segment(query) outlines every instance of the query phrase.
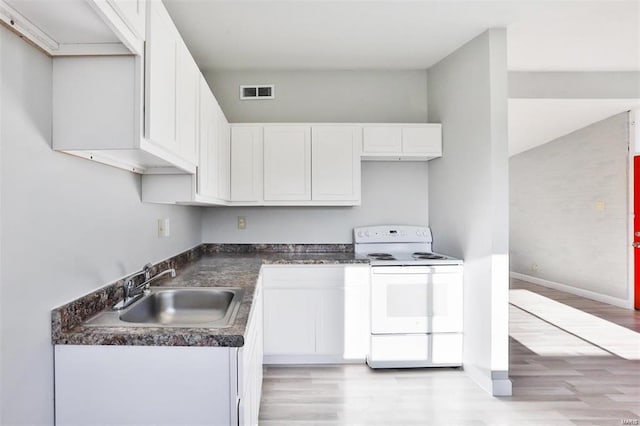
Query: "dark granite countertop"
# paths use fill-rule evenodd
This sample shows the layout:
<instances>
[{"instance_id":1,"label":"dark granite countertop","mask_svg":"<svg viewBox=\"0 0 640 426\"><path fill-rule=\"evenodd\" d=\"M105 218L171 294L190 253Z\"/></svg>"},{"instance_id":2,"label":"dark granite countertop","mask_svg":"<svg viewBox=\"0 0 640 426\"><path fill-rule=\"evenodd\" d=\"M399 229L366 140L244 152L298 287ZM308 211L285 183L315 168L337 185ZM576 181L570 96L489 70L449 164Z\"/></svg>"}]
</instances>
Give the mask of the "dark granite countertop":
<instances>
[{"instance_id":1,"label":"dark granite countertop","mask_svg":"<svg viewBox=\"0 0 640 426\"><path fill-rule=\"evenodd\" d=\"M154 266L154 273L171 266L176 268L177 275L174 279L159 280L153 286L192 287L237 287L246 289L235 320L231 326L223 328L127 327L100 327L83 325L86 320L117 303L122 297L122 279L52 311L52 344L92 345L197 346L216 346L243 347L247 323L253 302L256 284L262 265L311 264L335 264L366 263L366 260L355 259L350 245L202 245Z\"/></svg>"}]
</instances>

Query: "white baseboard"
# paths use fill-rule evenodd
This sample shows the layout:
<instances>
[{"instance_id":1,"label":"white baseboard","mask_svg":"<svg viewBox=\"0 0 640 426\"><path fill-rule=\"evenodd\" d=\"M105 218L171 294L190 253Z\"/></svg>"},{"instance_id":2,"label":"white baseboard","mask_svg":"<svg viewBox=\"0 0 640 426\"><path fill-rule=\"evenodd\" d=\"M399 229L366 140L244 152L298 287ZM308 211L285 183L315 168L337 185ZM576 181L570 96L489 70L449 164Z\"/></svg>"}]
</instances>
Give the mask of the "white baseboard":
<instances>
[{"instance_id":1,"label":"white baseboard","mask_svg":"<svg viewBox=\"0 0 640 426\"><path fill-rule=\"evenodd\" d=\"M279 355L265 354L263 357L263 364L268 365L279 365L283 364L288 365L328 364L364 364L366 359L345 359L344 357L337 355Z\"/></svg>"},{"instance_id":2,"label":"white baseboard","mask_svg":"<svg viewBox=\"0 0 640 426\"><path fill-rule=\"evenodd\" d=\"M571 286L519 273L515 272L510 272L510 277L513 278L518 279L569 293L600 302L628 309L633 309L633 304L632 300L622 299Z\"/></svg>"},{"instance_id":3,"label":"white baseboard","mask_svg":"<svg viewBox=\"0 0 640 426\"><path fill-rule=\"evenodd\" d=\"M493 396L512 396L512 383L508 376L508 371L497 371L493 372L479 368L473 365L464 364L464 372L485 391Z\"/></svg>"}]
</instances>

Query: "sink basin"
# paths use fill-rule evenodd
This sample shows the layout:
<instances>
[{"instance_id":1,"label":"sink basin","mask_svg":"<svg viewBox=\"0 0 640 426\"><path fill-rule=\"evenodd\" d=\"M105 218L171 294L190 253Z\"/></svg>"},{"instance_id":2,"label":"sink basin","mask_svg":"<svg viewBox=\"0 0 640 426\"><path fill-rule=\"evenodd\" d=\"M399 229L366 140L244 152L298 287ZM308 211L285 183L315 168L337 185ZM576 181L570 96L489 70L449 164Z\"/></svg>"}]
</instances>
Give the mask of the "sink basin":
<instances>
[{"instance_id":1,"label":"sink basin","mask_svg":"<svg viewBox=\"0 0 640 426\"><path fill-rule=\"evenodd\" d=\"M122 311L106 311L87 321L86 325L93 326L108 326L163 327L225 327L232 324L238 311L244 290L236 288L177 288L157 287L151 289L150 293Z\"/></svg>"}]
</instances>

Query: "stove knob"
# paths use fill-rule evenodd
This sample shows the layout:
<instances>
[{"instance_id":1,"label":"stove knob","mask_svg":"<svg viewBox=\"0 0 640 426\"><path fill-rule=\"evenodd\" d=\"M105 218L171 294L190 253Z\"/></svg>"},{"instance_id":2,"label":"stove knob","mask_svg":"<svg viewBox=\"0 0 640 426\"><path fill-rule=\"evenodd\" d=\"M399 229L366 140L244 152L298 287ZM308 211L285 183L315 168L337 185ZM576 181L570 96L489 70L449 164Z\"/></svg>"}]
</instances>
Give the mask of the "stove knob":
<instances>
[{"instance_id":1,"label":"stove knob","mask_svg":"<svg viewBox=\"0 0 640 426\"><path fill-rule=\"evenodd\" d=\"M370 237L370 232L368 231L366 231L365 234L366 237Z\"/></svg>"},{"instance_id":2,"label":"stove knob","mask_svg":"<svg viewBox=\"0 0 640 426\"><path fill-rule=\"evenodd\" d=\"M422 235L420 233L420 231L416 231L416 235L418 236Z\"/></svg>"},{"instance_id":3,"label":"stove knob","mask_svg":"<svg viewBox=\"0 0 640 426\"><path fill-rule=\"evenodd\" d=\"M361 231L358 231L357 235L359 236L357 237L363 237L364 235L365 234Z\"/></svg>"},{"instance_id":4,"label":"stove knob","mask_svg":"<svg viewBox=\"0 0 640 426\"><path fill-rule=\"evenodd\" d=\"M427 231L423 231L422 235L425 237L428 235Z\"/></svg>"}]
</instances>

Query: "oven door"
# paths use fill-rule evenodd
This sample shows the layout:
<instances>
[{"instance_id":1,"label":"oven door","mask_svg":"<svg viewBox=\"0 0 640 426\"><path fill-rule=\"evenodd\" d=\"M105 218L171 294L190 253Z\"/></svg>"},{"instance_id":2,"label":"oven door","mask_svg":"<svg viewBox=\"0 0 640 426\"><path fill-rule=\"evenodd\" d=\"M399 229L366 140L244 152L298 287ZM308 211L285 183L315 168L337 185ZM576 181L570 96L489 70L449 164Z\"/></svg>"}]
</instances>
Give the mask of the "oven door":
<instances>
[{"instance_id":1,"label":"oven door","mask_svg":"<svg viewBox=\"0 0 640 426\"><path fill-rule=\"evenodd\" d=\"M462 267L458 265L444 265L440 266L373 266L371 285L371 334L417 334L437 332L458 332L462 330Z\"/></svg>"}]
</instances>

